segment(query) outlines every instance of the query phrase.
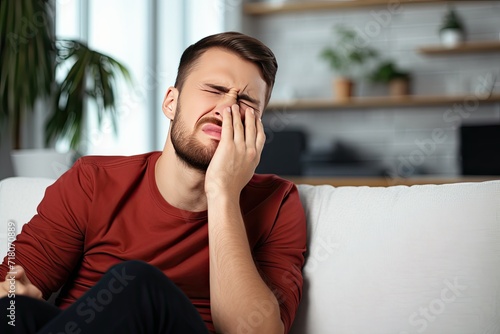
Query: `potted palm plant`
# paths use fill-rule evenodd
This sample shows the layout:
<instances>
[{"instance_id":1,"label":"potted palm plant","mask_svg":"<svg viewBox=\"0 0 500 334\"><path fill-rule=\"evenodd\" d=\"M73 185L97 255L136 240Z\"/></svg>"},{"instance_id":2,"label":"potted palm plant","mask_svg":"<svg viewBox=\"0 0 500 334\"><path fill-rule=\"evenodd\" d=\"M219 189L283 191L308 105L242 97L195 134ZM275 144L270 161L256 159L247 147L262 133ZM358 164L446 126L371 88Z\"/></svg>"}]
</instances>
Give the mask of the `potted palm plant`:
<instances>
[{"instance_id":1,"label":"potted palm plant","mask_svg":"<svg viewBox=\"0 0 500 334\"><path fill-rule=\"evenodd\" d=\"M57 40L54 31L54 14L53 1L47 0L20 0L16 1L1 1L0 6L0 95L1 96L0 127L12 134L13 150L24 148L21 142L23 124L32 116L35 103L41 100L46 102L47 108L45 131L45 146L51 146L57 140L66 140L73 151L79 150L85 126L84 122L86 110L85 103L93 103L97 106L98 120L102 121L103 115L110 115L114 125L116 116L115 110L117 90L117 80L123 78L130 83L130 75L126 67L111 57L91 49L81 42L69 40ZM56 70L63 74L61 80L56 80Z\"/></svg>"},{"instance_id":2,"label":"potted palm plant","mask_svg":"<svg viewBox=\"0 0 500 334\"><path fill-rule=\"evenodd\" d=\"M73 63L62 80L55 83L53 108L46 124L46 146L54 140L62 138L69 141L69 146L73 149L78 150L84 129L85 102L92 102L97 106L98 120L100 124L103 115L108 114L111 118L116 131L116 122L115 103L117 77L121 76L129 82L131 81L130 75L126 67L111 57L91 49L83 43L72 40L61 40L56 42L57 50L56 67L61 66L69 62Z\"/></svg>"},{"instance_id":3,"label":"potted palm plant","mask_svg":"<svg viewBox=\"0 0 500 334\"><path fill-rule=\"evenodd\" d=\"M337 38L332 46L325 47L320 54L321 58L327 61L331 69L335 72L336 76L334 80L334 94L338 100L348 100L353 94L354 83L357 77L356 73L364 71L370 60L375 59L378 54L376 50L366 45L360 45L358 33L353 29L341 25L337 25L333 28Z\"/></svg>"}]
</instances>

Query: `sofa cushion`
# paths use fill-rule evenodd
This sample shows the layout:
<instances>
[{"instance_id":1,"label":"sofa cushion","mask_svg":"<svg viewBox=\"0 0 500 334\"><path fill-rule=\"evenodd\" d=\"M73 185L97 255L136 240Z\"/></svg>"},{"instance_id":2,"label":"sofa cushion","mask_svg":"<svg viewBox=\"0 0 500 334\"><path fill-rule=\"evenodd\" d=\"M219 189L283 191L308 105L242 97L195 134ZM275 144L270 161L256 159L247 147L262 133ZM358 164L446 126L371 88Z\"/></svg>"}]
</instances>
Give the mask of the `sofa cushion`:
<instances>
[{"instance_id":1,"label":"sofa cushion","mask_svg":"<svg viewBox=\"0 0 500 334\"><path fill-rule=\"evenodd\" d=\"M308 217L309 247L304 271L305 281L303 299L292 332L321 334L332 333L436 333L500 333L500 181L493 182L414 186L397 186L385 188L316 186L300 185L299 190Z\"/></svg>"}]
</instances>

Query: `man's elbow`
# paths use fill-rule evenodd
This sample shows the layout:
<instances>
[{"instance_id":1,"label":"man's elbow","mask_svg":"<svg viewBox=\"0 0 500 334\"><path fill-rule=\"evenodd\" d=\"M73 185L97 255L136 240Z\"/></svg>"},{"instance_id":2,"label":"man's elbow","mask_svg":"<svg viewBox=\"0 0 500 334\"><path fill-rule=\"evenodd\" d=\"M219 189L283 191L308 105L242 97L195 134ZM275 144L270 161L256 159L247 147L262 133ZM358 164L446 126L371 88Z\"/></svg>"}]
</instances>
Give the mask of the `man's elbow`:
<instances>
[{"instance_id":1,"label":"man's elbow","mask_svg":"<svg viewBox=\"0 0 500 334\"><path fill-rule=\"evenodd\" d=\"M245 321L241 316L237 321L237 322L233 324L232 328L225 331L220 332L223 333L237 333L260 334L264 333L269 334L286 334L284 325L279 316L277 317L266 317L262 314L250 313Z\"/></svg>"}]
</instances>

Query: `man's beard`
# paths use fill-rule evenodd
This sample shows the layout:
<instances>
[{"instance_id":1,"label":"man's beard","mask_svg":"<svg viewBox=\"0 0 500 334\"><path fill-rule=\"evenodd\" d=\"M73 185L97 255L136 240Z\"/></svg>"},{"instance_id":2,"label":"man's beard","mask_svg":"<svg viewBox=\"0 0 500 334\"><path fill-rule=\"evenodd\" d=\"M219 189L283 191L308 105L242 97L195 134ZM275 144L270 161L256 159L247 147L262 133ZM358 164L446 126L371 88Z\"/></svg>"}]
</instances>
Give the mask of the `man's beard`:
<instances>
[{"instance_id":1,"label":"man's beard","mask_svg":"<svg viewBox=\"0 0 500 334\"><path fill-rule=\"evenodd\" d=\"M217 148L218 143L214 140L209 146L203 146L194 136L194 134L187 134L186 126L182 119L180 101L177 106L177 113L175 118L172 123L171 136L171 142L179 159L185 163L189 167L193 168L205 173ZM218 118L208 118L201 121L197 126L197 128L206 123L216 124L220 126L223 124Z\"/></svg>"}]
</instances>

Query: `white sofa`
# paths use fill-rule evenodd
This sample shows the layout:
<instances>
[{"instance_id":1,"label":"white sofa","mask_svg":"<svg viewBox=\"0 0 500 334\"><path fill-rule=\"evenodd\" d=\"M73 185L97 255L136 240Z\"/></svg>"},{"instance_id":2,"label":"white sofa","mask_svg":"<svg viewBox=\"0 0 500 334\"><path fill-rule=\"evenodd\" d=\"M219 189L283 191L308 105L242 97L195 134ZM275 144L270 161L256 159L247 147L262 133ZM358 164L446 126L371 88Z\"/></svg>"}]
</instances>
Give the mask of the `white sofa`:
<instances>
[{"instance_id":1,"label":"white sofa","mask_svg":"<svg viewBox=\"0 0 500 334\"><path fill-rule=\"evenodd\" d=\"M303 298L292 332L296 334L362 333L399 334L419 333L454 334L500 334L500 181L489 182L440 185L377 187L341 187L300 185L299 190L308 217L309 247L307 262L304 269L305 282ZM11 178L0 181L0 251L5 254L8 220L17 221L19 233L22 224L30 219L46 188L53 181L48 179Z\"/></svg>"}]
</instances>

